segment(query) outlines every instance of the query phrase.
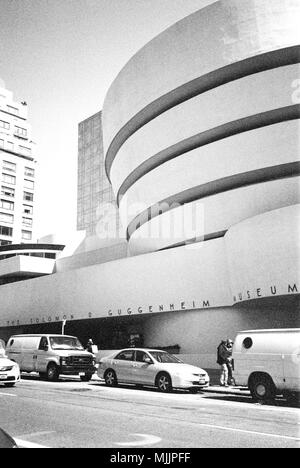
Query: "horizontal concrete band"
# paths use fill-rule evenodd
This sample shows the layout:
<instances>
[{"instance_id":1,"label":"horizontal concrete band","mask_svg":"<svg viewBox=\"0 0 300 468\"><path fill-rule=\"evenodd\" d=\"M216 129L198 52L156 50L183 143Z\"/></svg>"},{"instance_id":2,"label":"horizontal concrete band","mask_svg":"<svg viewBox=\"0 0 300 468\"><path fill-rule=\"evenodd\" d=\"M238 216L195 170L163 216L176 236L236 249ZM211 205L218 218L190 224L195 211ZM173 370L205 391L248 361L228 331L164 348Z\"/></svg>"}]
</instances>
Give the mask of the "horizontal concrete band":
<instances>
[{"instance_id":1,"label":"horizontal concrete band","mask_svg":"<svg viewBox=\"0 0 300 468\"><path fill-rule=\"evenodd\" d=\"M119 150L126 140L142 127L163 113L180 104L200 94L233 81L258 73L280 67L299 63L300 51L300 46L294 46L266 53L237 62L223 67L184 84L157 99L140 111L121 128L112 141L106 153L105 166L106 173L109 180L112 165Z\"/></svg>"},{"instance_id":2,"label":"horizontal concrete band","mask_svg":"<svg viewBox=\"0 0 300 468\"><path fill-rule=\"evenodd\" d=\"M117 194L117 204L120 205L121 197L140 179L154 169L169 161L195 149L215 142L235 135L253 130L287 121L300 119L300 105L294 105L265 112L233 121L190 137L158 153L147 160L135 169L124 181Z\"/></svg>"},{"instance_id":3,"label":"horizontal concrete band","mask_svg":"<svg viewBox=\"0 0 300 468\"><path fill-rule=\"evenodd\" d=\"M179 206L211 196L244 187L281 179L295 177L300 175L300 162L289 163L273 166L238 174L203 184L173 195L161 201L145 210L133 219L128 226L126 234L128 241L133 233L139 229L140 227L156 217Z\"/></svg>"}]
</instances>

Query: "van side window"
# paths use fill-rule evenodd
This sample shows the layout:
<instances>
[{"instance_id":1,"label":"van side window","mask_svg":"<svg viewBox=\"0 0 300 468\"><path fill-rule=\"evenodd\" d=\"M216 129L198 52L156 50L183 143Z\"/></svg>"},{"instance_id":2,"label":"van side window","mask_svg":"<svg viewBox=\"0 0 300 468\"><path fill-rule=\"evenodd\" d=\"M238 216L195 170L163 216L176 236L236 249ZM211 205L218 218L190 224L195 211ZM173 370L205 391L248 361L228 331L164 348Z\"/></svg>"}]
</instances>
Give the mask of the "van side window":
<instances>
[{"instance_id":1,"label":"van side window","mask_svg":"<svg viewBox=\"0 0 300 468\"><path fill-rule=\"evenodd\" d=\"M250 349L252 347L253 343L252 339L249 337L248 337L244 339L243 344L244 348L246 349Z\"/></svg>"},{"instance_id":2,"label":"van side window","mask_svg":"<svg viewBox=\"0 0 300 468\"><path fill-rule=\"evenodd\" d=\"M48 342L46 337L42 337L40 342L39 349L40 350L45 350L46 346L47 348Z\"/></svg>"}]
</instances>

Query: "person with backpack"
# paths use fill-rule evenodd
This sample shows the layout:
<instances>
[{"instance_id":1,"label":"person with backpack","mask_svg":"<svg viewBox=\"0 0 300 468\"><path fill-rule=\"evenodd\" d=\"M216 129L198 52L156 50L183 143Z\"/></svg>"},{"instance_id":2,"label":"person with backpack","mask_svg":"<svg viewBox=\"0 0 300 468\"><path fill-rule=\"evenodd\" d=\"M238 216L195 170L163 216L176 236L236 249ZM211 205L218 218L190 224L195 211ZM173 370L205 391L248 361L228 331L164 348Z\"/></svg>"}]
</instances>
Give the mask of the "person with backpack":
<instances>
[{"instance_id":1,"label":"person with backpack","mask_svg":"<svg viewBox=\"0 0 300 468\"><path fill-rule=\"evenodd\" d=\"M222 340L220 344L217 349L217 362L221 367L220 381L220 385L223 386L227 387L229 386L228 379L229 376L228 365L232 352L228 349L227 344L227 340Z\"/></svg>"}]
</instances>

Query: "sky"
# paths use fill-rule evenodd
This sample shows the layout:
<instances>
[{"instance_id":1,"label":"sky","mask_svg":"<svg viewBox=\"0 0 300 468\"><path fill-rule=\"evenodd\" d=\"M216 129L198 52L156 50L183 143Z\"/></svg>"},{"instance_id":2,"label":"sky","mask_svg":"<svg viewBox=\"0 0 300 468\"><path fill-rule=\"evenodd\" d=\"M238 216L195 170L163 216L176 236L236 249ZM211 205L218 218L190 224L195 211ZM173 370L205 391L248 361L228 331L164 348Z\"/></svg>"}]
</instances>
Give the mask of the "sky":
<instances>
[{"instance_id":1,"label":"sky","mask_svg":"<svg viewBox=\"0 0 300 468\"><path fill-rule=\"evenodd\" d=\"M35 225L36 237L58 232L76 230L77 186L77 151L78 123L101 110L106 93L109 87L123 66L146 43L173 23L216 0L0 0L0 84L14 93L15 101L27 101L33 139L36 144L36 155L38 162L36 190Z\"/></svg>"}]
</instances>

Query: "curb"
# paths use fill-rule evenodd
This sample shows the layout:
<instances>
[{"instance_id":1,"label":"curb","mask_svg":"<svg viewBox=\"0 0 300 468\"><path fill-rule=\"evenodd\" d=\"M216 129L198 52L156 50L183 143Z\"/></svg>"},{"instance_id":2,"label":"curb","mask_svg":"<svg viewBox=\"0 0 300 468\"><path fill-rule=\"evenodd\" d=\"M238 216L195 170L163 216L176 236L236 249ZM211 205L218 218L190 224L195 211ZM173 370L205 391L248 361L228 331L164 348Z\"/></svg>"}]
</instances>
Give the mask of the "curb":
<instances>
[{"instance_id":1,"label":"curb","mask_svg":"<svg viewBox=\"0 0 300 468\"><path fill-rule=\"evenodd\" d=\"M202 391L206 393L217 393L230 395L234 395L245 396L250 395L250 390L246 387L229 387L225 388L220 386L211 386L207 388L203 388Z\"/></svg>"}]
</instances>

